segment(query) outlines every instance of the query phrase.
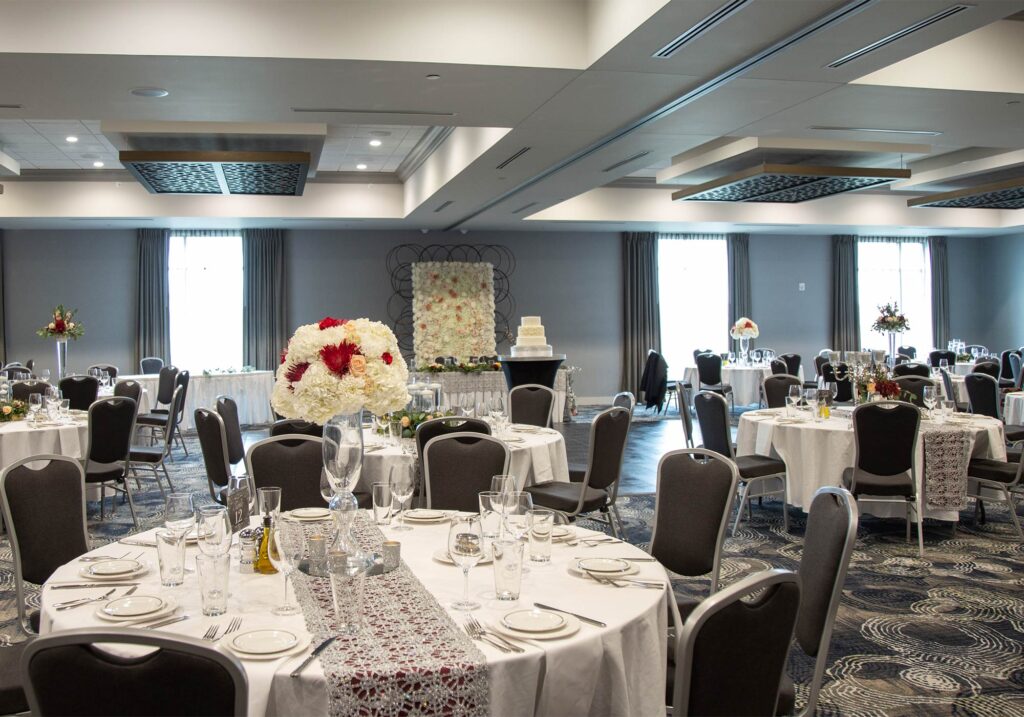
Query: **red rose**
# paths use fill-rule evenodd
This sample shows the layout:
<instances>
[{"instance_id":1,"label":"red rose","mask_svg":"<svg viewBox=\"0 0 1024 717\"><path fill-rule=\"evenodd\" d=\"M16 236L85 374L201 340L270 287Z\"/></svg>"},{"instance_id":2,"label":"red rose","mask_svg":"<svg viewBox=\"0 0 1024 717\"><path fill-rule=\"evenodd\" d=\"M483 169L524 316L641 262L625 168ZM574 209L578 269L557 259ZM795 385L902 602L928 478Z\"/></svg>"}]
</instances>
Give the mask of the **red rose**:
<instances>
[{"instance_id":1,"label":"red rose","mask_svg":"<svg viewBox=\"0 0 1024 717\"><path fill-rule=\"evenodd\" d=\"M304 374L310 365L308 362L303 362L290 367L286 372L285 376L288 381L293 384L301 380Z\"/></svg>"},{"instance_id":2,"label":"red rose","mask_svg":"<svg viewBox=\"0 0 1024 717\"><path fill-rule=\"evenodd\" d=\"M347 341L344 341L339 344L325 346L320 351L321 358L330 371L340 377L344 377L349 371L352 356L358 353L358 346Z\"/></svg>"},{"instance_id":3,"label":"red rose","mask_svg":"<svg viewBox=\"0 0 1024 717\"><path fill-rule=\"evenodd\" d=\"M332 327L341 326L347 323L348 319L339 319L331 317L326 317L319 322L319 329L324 330Z\"/></svg>"},{"instance_id":4,"label":"red rose","mask_svg":"<svg viewBox=\"0 0 1024 717\"><path fill-rule=\"evenodd\" d=\"M55 332L61 333L65 331L66 326L64 320L59 318L55 320Z\"/></svg>"},{"instance_id":5,"label":"red rose","mask_svg":"<svg viewBox=\"0 0 1024 717\"><path fill-rule=\"evenodd\" d=\"M287 354L287 347L283 349L282 350L280 356L280 363L283 364L286 362Z\"/></svg>"},{"instance_id":6,"label":"red rose","mask_svg":"<svg viewBox=\"0 0 1024 717\"><path fill-rule=\"evenodd\" d=\"M387 365L391 365L393 361L392 355L388 352L384 352L381 356L382 361Z\"/></svg>"}]
</instances>

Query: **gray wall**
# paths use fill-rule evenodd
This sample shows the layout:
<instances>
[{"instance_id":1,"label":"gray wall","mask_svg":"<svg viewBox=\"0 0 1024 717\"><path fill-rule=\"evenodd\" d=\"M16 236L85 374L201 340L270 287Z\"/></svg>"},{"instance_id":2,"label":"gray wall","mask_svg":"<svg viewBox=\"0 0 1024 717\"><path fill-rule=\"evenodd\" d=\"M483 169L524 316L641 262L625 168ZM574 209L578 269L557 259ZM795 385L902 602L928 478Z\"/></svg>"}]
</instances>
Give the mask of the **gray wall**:
<instances>
[{"instance_id":1,"label":"gray wall","mask_svg":"<svg viewBox=\"0 0 1024 717\"><path fill-rule=\"evenodd\" d=\"M1024 234L991 237L981 240L981 261L976 261L974 287L980 299L976 307L979 326L984 328L980 342L985 344L992 352L1024 346Z\"/></svg>"},{"instance_id":2,"label":"gray wall","mask_svg":"<svg viewBox=\"0 0 1024 717\"><path fill-rule=\"evenodd\" d=\"M134 362L135 343L137 252L134 230L78 231L41 230L6 230L3 235L3 258L6 342L8 360L26 361L34 357L38 369L48 368L56 375L55 341L36 336L34 332L48 321L48 312L59 303L74 309L86 332L82 338L68 343L68 364L73 371L84 371L90 364L105 362L117 365L123 372L137 372Z\"/></svg>"}]
</instances>

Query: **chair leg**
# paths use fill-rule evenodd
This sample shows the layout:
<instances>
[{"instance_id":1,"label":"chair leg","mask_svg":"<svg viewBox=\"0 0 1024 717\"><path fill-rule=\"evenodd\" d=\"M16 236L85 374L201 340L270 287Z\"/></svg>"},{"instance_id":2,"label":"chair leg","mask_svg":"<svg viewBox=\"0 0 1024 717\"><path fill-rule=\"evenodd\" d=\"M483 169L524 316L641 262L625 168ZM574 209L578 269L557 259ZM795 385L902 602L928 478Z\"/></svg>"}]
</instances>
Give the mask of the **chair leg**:
<instances>
[{"instance_id":1,"label":"chair leg","mask_svg":"<svg viewBox=\"0 0 1024 717\"><path fill-rule=\"evenodd\" d=\"M168 487L171 492L174 492L174 488L171 482L165 463L161 461L161 467L164 473L164 475L167 481Z\"/></svg>"},{"instance_id":2,"label":"chair leg","mask_svg":"<svg viewBox=\"0 0 1024 717\"><path fill-rule=\"evenodd\" d=\"M179 441L184 452L186 457L188 457L189 453L187 449L187 446L180 432L180 427L176 427L175 433Z\"/></svg>"},{"instance_id":3,"label":"chair leg","mask_svg":"<svg viewBox=\"0 0 1024 717\"><path fill-rule=\"evenodd\" d=\"M100 521L102 522L104 519L105 492L106 488L105 484L101 483L100 486Z\"/></svg>"},{"instance_id":4,"label":"chair leg","mask_svg":"<svg viewBox=\"0 0 1024 717\"><path fill-rule=\"evenodd\" d=\"M153 472L155 481L156 482L162 498L166 498L165 494L156 463L150 466Z\"/></svg>"},{"instance_id":5,"label":"chair leg","mask_svg":"<svg viewBox=\"0 0 1024 717\"><path fill-rule=\"evenodd\" d=\"M784 532L789 533L789 524L788 505L787 501L788 495L787 496L788 481L786 476L783 476L782 508Z\"/></svg>"},{"instance_id":6,"label":"chair leg","mask_svg":"<svg viewBox=\"0 0 1024 717\"><path fill-rule=\"evenodd\" d=\"M747 496L750 485L749 483L744 483L741 495L740 502L737 512L732 532L732 536L735 537L736 531L745 506L747 506Z\"/></svg>"},{"instance_id":7,"label":"chair leg","mask_svg":"<svg viewBox=\"0 0 1024 717\"><path fill-rule=\"evenodd\" d=\"M906 541L909 544L911 537L910 508L910 502L906 500L905 505Z\"/></svg>"},{"instance_id":8,"label":"chair leg","mask_svg":"<svg viewBox=\"0 0 1024 717\"><path fill-rule=\"evenodd\" d=\"M1024 532L1023 532L1018 518L1016 514L1016 507L1007 488L1003 487L1002 490L1007 508L1008 508L1011 518L1016 530L1018 537L1021 541L1024 541Z\"/></svg>"},{"instance_id":9,"label":"chair leg","mask_svg":"<svg viewBox=\"0 0 1024 717\"><path fill-rule=\"evenodd\" d=\"M621 532L620 528L622 523L621 518L618 513L616 505L613 503L610 507L610 513L609 517L611 525L613 536L618 539L621 539Z\"/></svg>"},{"instance_id":10,"label":"chair leg","mask_svg":"<svg viewBox=\"0 0 1024 717\"><path fill-rule=\"evenodd\" d=\"M137 530L139 526L135 510L133 495L131 489L127 480L124 482L124 490L130 510L134 526Z\"/></svg>"}]
</instances>

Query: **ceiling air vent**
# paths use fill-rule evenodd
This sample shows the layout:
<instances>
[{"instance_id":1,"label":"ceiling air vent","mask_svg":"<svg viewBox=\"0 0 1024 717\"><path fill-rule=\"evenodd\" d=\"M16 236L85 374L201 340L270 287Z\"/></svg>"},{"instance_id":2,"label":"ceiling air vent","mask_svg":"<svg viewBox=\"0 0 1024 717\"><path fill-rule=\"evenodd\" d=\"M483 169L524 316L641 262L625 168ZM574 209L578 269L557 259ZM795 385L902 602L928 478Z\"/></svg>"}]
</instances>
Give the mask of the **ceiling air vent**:
<instances>
[{"instance_id":1,"label":"ceiling air vent","mask_svg":"<svg viewBox=\"0 0 1024 717\"><path fill-rule=\"evenodd\" d=\"M887 183L899 179L905 179L911 176L910 170L896 169L849 167L827 167L774 164L762 164L705 183L687 187L672 194L672 200L739 202L795 203Z\"/></svg>"},{"instance_id":2,"label":"ceiling air vent","mask_svg":"<svg viewBox=\"0 0 1024 717\"><path fill-rule=\"evenodd\" d=\"M442 211L448 207L453 204L453 200L448 200L437 206L433 211L434 213L438 213Z\"/></svg>"},{"instance_id":3,"label":"ceiling air vent","mask_svg":"<svg viewBox=\"0 0 1024 717\"><path fill-rule=\"evenodd\" d=\"M957 208L1012 209L1024 209L1024 176L1011 179L944 193L928 195L908 200L908 207Z\"/></svg>"},{"instance_id":4,"label":"ceiling air vent","mask_svg":"<svg viewBox=\"0 0 1024 717\"><path fill-rule=\"evenodd\" d=\"M738 11L751 0L731 0L678 36L652 55L653 58L664 59L670 58L686 44L696 39Z\"/></svg>"},{"instance_id":5,"label":"ceiling air vent","mask_svg":"<svg viewBox=\"0 0 1024 717\"><path fill-rule=\"evenodd\" d=\"M496 169L503 169L530 150L532 147L523 147L496 166Z\"/></svg>"},{"instance_id":6,"label":"ceiling air vent","mask_svg":"<svg viewBox=\"0 0 1024 717\"><path fill-rule=\"evenodd\" d=\"M303 193L310 162L310 154L305 152L184 151L122 151L119 155L120 162L150 193L159 194L298 196Z\"/></svg>"},{"instance_id":7,"label":"ceiling air vent","mask_svg":"<svg viewBox=\"0 0 1024 717\"><path fill-rule=\"evenodd\" d=\"M902 39L914 33L971 8L971 5L958 4L916 22L861 48L839 58L828 64L827 68L837 68Z\"/></svg>"},{"instance_id":8,"label":"ceiling air vent","mask_svg":"<svg viewBox=\"0 0 1024 717\"><path fill-rule=\"evenodd\" d=\"M629 163L633 161L641 158L650 154L650 151L642 151L630 157L626 158L603 169L602 172L609 172Z\"/></svg>"}]
</instances>

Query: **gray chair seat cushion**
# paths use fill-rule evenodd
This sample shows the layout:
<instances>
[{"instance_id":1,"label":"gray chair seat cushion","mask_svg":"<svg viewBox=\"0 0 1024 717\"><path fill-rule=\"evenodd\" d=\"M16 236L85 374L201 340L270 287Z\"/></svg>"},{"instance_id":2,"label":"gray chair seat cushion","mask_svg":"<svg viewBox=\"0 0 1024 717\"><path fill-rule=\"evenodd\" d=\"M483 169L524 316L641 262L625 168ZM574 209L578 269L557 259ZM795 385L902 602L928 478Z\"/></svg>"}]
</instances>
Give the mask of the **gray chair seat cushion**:
<instances>
[{"instance_id":1,"label":"gray chair seat cushion","mask_svg":"<svg viewBox=\"0 0 1024 717\"><path fill-rule=\"evenodd\" d=\"M155 463L159 463L163 455L163 446L133 446L130 453L130 460L134 462Z\"/></svg>"},{"instance_id":2,"label":"gray chair seat cushion","mask_svg":"<svg viewBox=\"0 0 1024 717\"><path fill-rule=\"evenodd\" d=\"M784 672L783 673L780 685L778 701L776 707L776 715L792 715L795 711L795 687L793 682L789 675Z\"/></svg>"},{"instance_id":3,"label":"gray chair seat cushion","mask_svg":"<svg viewBox=\"0 0 1024 717\"><path fill-rule=\"evenodd\" d=\"M535 503L547 508L569 512L574 511L579 503L580 495L583 485L579 483L568 483L557 481L548 481L525 489L533 498ZM594 511L606 506L608 502L608 496L605 491L587 487L585 491L582 512Z\"/></svg>"},{"instance_id":4,"label":"gray chair seat cushion","mask_svg":"<svg viewBox=\"0 0 1024 717\"><path fill-rule=\"evenodd\" d=\"M1010 442L1015 442L1024 440L1024 425L1007 424L1005 427L1006 440Z\"/></svg>"},{"instance_id":5,"label":"gray chair seat cushion","mask_svg":"<svg viewBox=\"0 0 1024 717\"><path fill-rule=\"evenodd\" d=\"M747 455L735 457L735 462L742 479L747 479L773 475L786 472L785 463L780 460L758 455Z\"/></svg>"},{"instance_id":6,"label":"gray chair seat cushion","mask_svg":"<svg viewBox=\"0 0 1024 717\"><path fill-rule=\"evenodd\" d=\"M1010 462L1018 463L1021 461L1022 453L1024 449L1018 447L1016 448L1011 448L1007 449L1007 461Z\"/></svg>"},{"instance_id":7,"label":"gray chair seat cushion","mask_svg":"<svg viewBox=\"0 0 1024 717\"><path fill-rule=\"evenodd\" d=\"M95 470L87 472L85 476L85 483L91 483L119 481L123 478L123 471L120 467L107 470Z\"/></svg>"},{"instance_id":8,"label":"gray chair seat cushion","mask_svg":"<svg viewBox=\"0 0 1024 717\"><path fill-rule=\"evenodd\" d=\"M876 475L860 469L851 467L845 469L842 475L843 486L850 490L856 495L914 497L914 492L909 473L903 473L891 476L884 476ZM855 471L856 473L856 490L851 488Z\"/></svg>"},{"instance_id":9,"label":"gray chair seat cushion","mask_svg":"<svg viewBox=\"0 0 1024 717\"><path fill-rule=\"evenodd\" d=\"M968 476L1003 483L1010 483L1015 479L1019 467L1018 463L979 458L970 460L968 468Z\"/></svg>"},{"instance_id":10,"label":"gray chair seat cushion","mask_svg":"<svg viewBox=\"0 0 1024 717\"><path fill-rule=\"evenodd\" d=\"M135 423L142 425L161 426L166 426L169 420L169 414L147 413L138 416Z\"/></svg>"},{"instance_id":11,"label":"gray chair seat cushion","mask_svg":"<svg viewBox=\"0 0 1024 717\"><path fill-rule=\"evenodd\" d=\"M23 642L6 647L0 648L0 713L8 715L23 712L28 712L29 708L25 694L21 684L20 662L27 642Z\"/></svg>"}]
</instances>

